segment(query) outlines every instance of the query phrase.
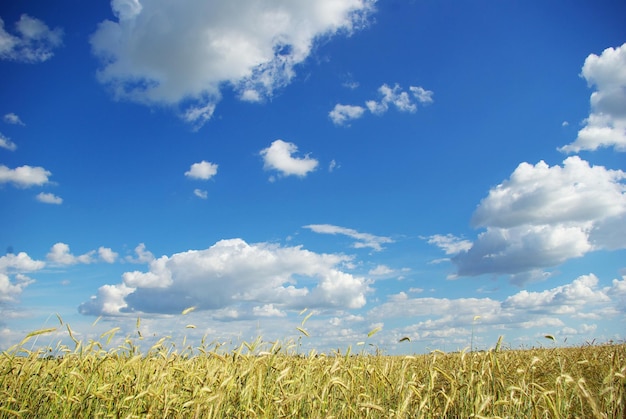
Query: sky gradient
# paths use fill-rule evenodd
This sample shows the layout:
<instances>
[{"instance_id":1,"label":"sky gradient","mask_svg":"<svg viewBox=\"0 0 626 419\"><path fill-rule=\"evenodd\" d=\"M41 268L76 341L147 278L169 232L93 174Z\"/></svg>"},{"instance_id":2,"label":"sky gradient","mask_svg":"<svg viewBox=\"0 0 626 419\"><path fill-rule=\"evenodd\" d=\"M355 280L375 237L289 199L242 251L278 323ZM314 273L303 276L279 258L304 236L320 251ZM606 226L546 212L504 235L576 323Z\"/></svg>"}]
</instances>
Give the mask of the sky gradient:
<instances>
[{"instance_id":1,"label":"sky gradient","mask_svg":"<svg viewBox=\"0 0 626 419\"><path fill-rule=\"evenodd\" d=\"M377 347L391 354L456 349L493 347L501 334L509 347L623 341L626 316L626 46L626 5L620 1L479 1L321 0L314 2L115 0L92 5L74 0L29 0L0 5L0 350L19 342L28 332L45 327L59 328L38 341L44 344L70 340L62 318L81 340L97 339L110 328L120 327L115 343L141 335L144 346L165 335L195 345L202 339L235 344L242 340L302 339L302 346L319 350Z\"/></svg>"}]
</instances>

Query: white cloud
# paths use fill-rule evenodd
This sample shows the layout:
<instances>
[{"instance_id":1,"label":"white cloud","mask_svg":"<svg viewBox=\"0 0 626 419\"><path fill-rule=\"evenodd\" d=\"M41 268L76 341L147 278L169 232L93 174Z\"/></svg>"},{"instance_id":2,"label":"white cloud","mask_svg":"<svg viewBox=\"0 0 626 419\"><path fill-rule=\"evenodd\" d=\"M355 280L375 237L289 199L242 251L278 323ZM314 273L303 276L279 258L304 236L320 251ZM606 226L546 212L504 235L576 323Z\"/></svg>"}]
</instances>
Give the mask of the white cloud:
<instances>
[{"instance_id":1,"label":"white cloud","mask_svg":"<svg viewBox=\"0 0 626 419\"><path fill-rule=\"evenodd\" d=\"M331 37L341 32L348 33L363 25L373 9L374 0L321 0L313 2L259 2L251 0L229 1L189 1L182 4L161 0L114 0L111 5L118 21L103 20L91 38L92 51L101 59L102 66L98 72L98 80L112 88L115 96L143 103L180 104L188 109L184 114L184 120L200 124L210 118L220 97L220 87L231 84L243 100L258 101L273 94L275 90L289 84L295 75L295 67L309 56L318 39Z\"/></svg>"},{"instance_id":2,"label":"white cloud","mask_svg":"<svg viewBox=\"0 0 626 419\"><path fill-rule=\"evenodd\" d=\"M377 236L367 233L361 233L353 229L327 224L314 224L305 226L303 227L311 230L316 233L323 234L330 234L334 235L339 234L348 236L356 240L352 247L359 248L371 248L377 251L381 251L383 244L395 242L391 238L382 236Z\"/></svg>"},{"instance_id":3,"label":"white cloud","mask_svg":"<svg viewBox=\"0 0 626 419\"><path fill-rule=\"evenodd\" d=\"M73 255L70 250L69 245L60 242L53 245L50 251L47 255L47 258L51 263L59 265L72 265L80 263L85 264L89 264L93 262L93 256L96 251L91 251L82 255L78 256Z\"/></svg>"},{"instance_id":4,"label":"white cloud","mask_svg":"<svg viewBox=\"0 0 626 419\"><path fill-rule=\"evenodd\" d=\"M581 75L587 80L588 85L597 87L590 97L591 113L585 121L585 126L578 132L578 136L574 142L558 149L567 153L576 153L582 150L595 150L602 147L613 147L618 151L626 151L626 43L616 48L606 48L601 55L591 54L587 57L583 66Z\"/></svg>"},{"instance_id":5,"label":"white cloud","mask_svg":"<svg viewBox=\"0 0 626 419\"><path fill-rule=\"evenodd\" d=\"M194 192L194 195L202 199L207 199L208 197L208 192L205 190L198 189L194 189L193 194Z\"/></svg>"},{"instance_id":6,"label":"white cloud","mask_svg":"<svg viewBox=\"0 0 626 419\"><path fill-rule=\"evenodd\" d=\"M459 253L470 249L472 245L471 241L459 238L451 234L443 235L436 234L427 238L429 244L433 244L444 250L446 254L450 255Z\"/></svg>"},{"instance_id":7,"label":"white cloud","mask_svg":"<svg viewBox=\"0 0 626 419\"><path fill-rule=\"evenodd\" d=\"M478 325L491 329L508 330L562 327L569 323L578 325L581 318L591 318L596 314L601 314L607 317L614 317L626 314L626 307L624 303L626 295L626 278L612 280L612 286L600 288L597 276L590 274L581 276L569 283L539 292L531 292L524 290L501 300L486 298L410 298L404 293L389 296L388 301L370 310L367 317L382 320L394 318L414 318L417 323L406 328L405 333L412 332L412 338L427 338L442 337L433 333L439 330L451 331L449 336L468 336L470 332L468 328L475 324L475 317L479 315ZM595 330L594 325L587 325L578 329L576 333Z\"/></svg>"},{"instance_id":8,"label":"white cloud","mask_svg":"<svg viewBox=\"0 0 626 419\"><path fill-rule=\"evenodd\" d=\"M272 304L266 304L259 307L253 307L252 312L255 317L285 317L286 313L283 311L278 309Z\"/></svg>"},{"instance_id":9,"label":"white cloud","mask_svg":"<svg viewBox=\"0 0 626 419\"><path fill-rule=\"evenodd\" d=\"M15 279L13 282L10 277L4 273L0 273L0 303L14 302L27 286L35 281L25 275L19 274L15 275ZM0 313L2 313L1 306L0 307Z\"/></svg>"},{"instance_id":10,"label":"white cloud","mask_svg":"<svg viewBox=\"0 0 626 419\"><path fill-rule=\"evenodd\" d=\"M151 262L155 259L154 254L147 250L146 251L146 247L144 243L140 243L134 250L134 251L137 256L134 258L130 256L125 257L127 262L134 263L142 264Z\"/></svg>"},{"instance_id":11,"label":"white cloud","mask_svg":"<svg viewBox=\"0 0 626 419\"><path fill-rule=\"evenodd\" d=\"M537 273L537 269L555 266L571 258L580 257L591 250L626 248L626 186L623 181L626 177L626 173L619 170L609 170L602 166L593 166L575 155L566 159L561 166L548 166L543 160L535 165L521 163L508 180L491 189L487 197L482 200L472 217L472 225L487 228L468 249L466 242L462 248L446 247L446 242L432 240L428 242L440 246L449 254L457 254L451 259L457 266L459 275L478 275L486 273L511 274ZM514 281L518 283L529 275L518 275Z\"/></svg>"},{"instance_id":12,"label":"white cloud","mask_svg":"<svg viewBox=\"0 0 626 419\"><path fill-rule=\"evenodd\" d=\"M189 171L185 172L185 176L195 179L207 180L211 178L217 174L218 166L217 164L211 163L203 160L199 163L192 164Z\"/></svg>"},{"instance_id":13,"label":"white cloud","mask_svg":"<svg viewBox=\"0 0 626 419\"><path fill-rule=\"evenodd\" d=\"M369 271L368 274L374 276L384 276L389 275L394 273L394 270L385 265L380 264L382 265L378 265L374 268Z\"/></svg>"},{"instance_id":14,"label":"white cloud","mask_svg":"<svg viewBox=\"0 0 626 419\"><path fill-rule=\"evenodd\" d=\"M335 125L343 125L351 120L360 118L365 112L365 108L358 106L348 105L336 104L333 110L329 114L329 116Z\"/></svg>"},{"instance_id":15,"label":"white cloud","mask_svg":"<svg viewBox=\"0 0 626 419\"><path fill-rule=\"evenodd\" d=\"M61 45L63 33L60 28L51 29L42 21L22 13L20 18L15 24L17 34L13 35L7 32L4 28L4 22L0 17L0 59L22 62L33 63L46 61L54 55L52 51Z\"/></svg>"},{"instance_id":16,"label":"white cloud","mask_svg":"<svg viewBox=\"0 0 626 419\"><path fill-rule=\"evenodd\" d=\"M433 102L433 92L418 86L409 86L409 92L405 91L397 83L392 87L384 83L378 90L381 100L369 100L365 102L365 108L361 106L351 105L336 104L334 108L329 114L329 116L335 125L344 125L349 121L362 117L366 109L376 115L381 115L387 112L392 105L399 111L412 113L417 111L417 105L414 100L421 104L429 104Z\"/></svg>"},{"instance_id":17,"label":"white cloud","mask_svg":"<svg viewBox=\"0 0 626 419\"><path fill-rule=\"evenodd\" d=\"M120 284L101 287L95 297L81 305L79 310L85 314L123 315L127 313L174 313L194 305L200 310L213 310L215 316L224 310L240 313L263 313L275 315L286 309L300 309L304 307L339 308L361 308L366 302L365 295L369 290L364 279L338 270L337 265L347 260L346 256L314 253L298 247L282 247L265 243L251 245L240 239L221 240L208 249L188 251L151 260L148 272L126 272Z\"/></svg>"},{"instance_id":18,"label":"white cloud","mask_svg":"<svg viewBox=\"0 0 626 419\"><path fill-rule=\"evenodd\" d=\"M6 113L3 118L5 122L11 124L16 125L20 125L25 126L25 125L18 115L14 113Z\"/></svg>"},{"instance_id":19,"label":"white cloud","mask_svg":"<svg viewBox=\"0 0 626 419\"><path fill-rule=\"evenodd\" d=\"M118 253L114 252L111 248L99 247L98 252L100 259L107 263L113 264L117 259L118 255Z\"/></svg>"},{"instance_id":20,"label":"white cloud","mask_svg":"<svg viewBox=\"0 0 626 419\"><path fill-rule=\"evenodd\" d=\"M10 151L15 151L17 148L16 144L6 137L1 133L0 134L0 148L2 148L6 149Z\"/></svg>"},{"instance_id":21,"label":"white cloud","mask_svg":"<svg viewBox=\"0 0 626 419\"><path fill-rule=\"evenodd\" d=\"M26 165L11 169L4 165L0 165L0 184L5 183L12 183L19 187L23 187L25 188L33 186L39 186L48 183L48 178L52 173L41 167L34 167Z\"/></svg>"},{"instance_id":22,"label":"white cloud","mask_svg":"<svg viewBox=\"0 0 626 419\"><path fill-rule=\"evenodd\" d=\"M376 115L380 115L388 111L390 105L394 105L400 112L416 112L417 106L412 100L408 92L402 90L398 83L391 87L384 83L378 90L382 97L379 101L373 100L366 101L366 105L369 110ZM433 102L432 96L434 92L426 90L421 87L414 86L410 86L409 89L416 100L420 103L425 104Z\"/></svg>"},{"instance_id":23,"label":"white cloud","mask_svg":"<svg viewBox=\"0 0 626 419\"><path fill-rule=\"evenodd\" d=\"M260 153L263 158L265 170L276 170L282 175L286 176L293 175L304 177L310 172L314 171L318 165L318 160L311 158L307 155L302 158L292 156L298 152L298 148L295 144L278 139L273 142L268 148L263 149Z\"/></svg>"},{"instance_id":24,"label":"white cloud","mask_svg":"<svg viewBox=\"0 0 626 419\"><path fill-rule=\"evenodd\" d=\"M542 161L536 164L522 163L516 168L510 178L491 190L486 198L482 200L472 218L472 226L491 226L504 228L529 224L536 225L559 223L573 223L578 224L618 216L626 211L626 185L620 181L626 179L626 173L620 170L609 170L602 166L593 166L576 155L565 159L562 166L550 166Z\"/></svg>"},{"instance_id":25,"label":"white cloud","mask_svg":"<svg viewBox=\"0 0 626 419\"><path fill-rule=\"evenodd\" d=\"M32 259L26 252L21 252L17 254L10 253L0 257L0 273L17 272L23 273L36 271L41 269L45 266L45 262Z\"/></svg>"},{"instance_id":26,"label":"white cloud","mask_svg":"<svg viewBox=\"0 0 626 419\"><path fill-rule=\"evenodd\" d=\"M433 98L434 92L427 90L422 87L418 86L410 86L409 90L410 90L413 95L418 101L419 103L426 104L433 103L434 99Z\"/></svg>"},{"instance_id":27,"label":"white cloud","mask_svg":"<svg viewBox=\"0 0 626 419\"><path fill-rule=\"evenodd\" d=\"M36 197L36 198L39 202L58 205L62 204L63 200L63 199L51 193L47 193L41 192Z\"/></svg>"},{"instance_id":28,"label":"white cloud","mask_svg":"<svg viewBox=\"0 0 626 419\"><path fill-rule=\"evenodd\" d=\"M9 303L15 302L17 298L27 286L35 281L23 273L38 271L45 267L45 262L32 259L26 252L21 252L17 254L10 253L0 257L0 304ZM0 314L5 314L1 305L0 306Z\"/></svg>"}]
</instances>

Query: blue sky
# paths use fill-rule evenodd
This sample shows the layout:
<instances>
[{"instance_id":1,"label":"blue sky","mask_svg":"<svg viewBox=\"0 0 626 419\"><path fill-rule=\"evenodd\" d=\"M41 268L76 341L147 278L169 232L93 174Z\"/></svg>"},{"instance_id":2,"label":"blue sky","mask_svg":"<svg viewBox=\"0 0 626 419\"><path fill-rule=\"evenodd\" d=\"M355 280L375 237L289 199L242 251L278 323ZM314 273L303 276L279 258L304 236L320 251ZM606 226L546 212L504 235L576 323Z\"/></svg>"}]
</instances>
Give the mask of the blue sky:
<instances>
[{"instance_id":1,"label":"blue sky","mask_svg":"<svg viewBox=\"0 0 626 419\"><path fill-rule=\"evenodd\" d=\"M95 5L73 0L29 0L0 5L0 331L0 347L7 348L29 332L46 326L59 329L38 342L68 341L67 331L54 314L70 325L80 339L89 340L116 326L118 339L137 335L137 317L146 343L165 335L197 345L201 338L234 344L261 335L265 340L297 338L306 313L304 346L322 351L373 344L390 353L462 349L471 343L483 349L494 345L501 334L510 347L554 344L543 336L554 335L557 345L623 339L626 313L626 30L626 5L619 1L477 1L323 0L312 2L116 0Z\"/></svg>"}]
</instances>

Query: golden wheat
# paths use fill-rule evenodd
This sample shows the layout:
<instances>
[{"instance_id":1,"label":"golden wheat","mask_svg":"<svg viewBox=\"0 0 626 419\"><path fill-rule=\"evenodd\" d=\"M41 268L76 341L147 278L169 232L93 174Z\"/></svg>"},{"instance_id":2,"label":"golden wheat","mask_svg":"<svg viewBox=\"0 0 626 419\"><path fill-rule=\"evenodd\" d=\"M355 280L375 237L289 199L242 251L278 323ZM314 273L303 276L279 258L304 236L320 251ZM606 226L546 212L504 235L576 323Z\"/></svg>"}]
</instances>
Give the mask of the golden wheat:
<instances>
[{"instance_id":1,"label":"golden wheat","mask_svg":"<svg viewBox=\"0 0 626 419\"><path fill-rule=\"evenodd\" d=\"M260 338L230 351L218 345L203 346L177 353L168 339L162 339L143 355L129 338L118 348L106 351L102 343L93 341L85 344L76 340L74 350L61 346L30 351L23 347L29 338L51 331L46 329L29 334L21 344L2 354L0 361L0 418L16 417L163 418L269 418L290 417L331 418L593 418L623 418L626 413L625 403L626 345L620 344L525 350L501 350L501 340L492 351L447 354L437 351L427 355L397 356L339 353L299 355L293 352L293 343L263 342ZM103 334L109 341L115 330Z\"/></svg>"}]
</instances>

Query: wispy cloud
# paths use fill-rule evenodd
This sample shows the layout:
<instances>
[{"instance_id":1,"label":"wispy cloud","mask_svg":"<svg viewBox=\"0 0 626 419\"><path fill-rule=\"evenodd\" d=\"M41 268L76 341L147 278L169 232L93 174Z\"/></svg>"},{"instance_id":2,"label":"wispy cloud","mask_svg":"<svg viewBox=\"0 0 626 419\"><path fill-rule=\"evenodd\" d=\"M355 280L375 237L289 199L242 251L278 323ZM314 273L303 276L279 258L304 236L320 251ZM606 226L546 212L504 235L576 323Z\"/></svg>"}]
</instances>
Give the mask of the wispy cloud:
<instances>
[{"instance_id":1,"label":"wispy cloud","mask_svg":"<svg viewBox=\"0 0 626 419\"><path fill-rule=\"evenodd\" d=\"M383 249L382 245L394 242L390 237L378 236L367 233L362 233L352 229L328 224L313 224L311 225L307 225L303 227L320 234L343 235L350 237L356 240L353 244L353 247L358 248L372 248L373 250L380 251Z\"/></svg>"},{"instance_id":2,"label":"wispy cloud","mask_svg":"<svg viewBox=\"0 0 626 419\"><path fill-rule=\"evenodd\" d=\"M208 197L208 192L205 190L197 189L193 189L195 190L193 192L196 197L203 199L207 199Z\"/></svg>"},{"instance_id":3,"label":"wispy cloud","mask_svg":"<svg viewBox=\"0 0 626 419\"><path fill-rule=\"evenodd\" d=\"M6 137L1 133L0 134L0 148L2 148L6 149L10 151L15 151L17 148L16 144Z\"/></svg>"},{"instance_id":4,"label":"wispy cloud","mask_svg":"<svg viewBox=\"0 0 626 419\"><path fill-rule=\"evenodd\" d=\"M0 59L30 63L36 63L45 61L49 59L54 55L53 50L62 44L63 31L59 28L51 29L41 20L31 17L26 14L22 14L20 18L15 24L16 33L12 35L4 29L4 22L0 17Z\"/></svg>"},{"instance_id":5,"label":"wispy cloud","mask_svg":"<svg viewBox=\"0 0 626 419\"><path fill-rule=\"evenodd\" d=\"M18 125L25 126L24 122L21 120L19 116L14 113L8 113L4 115L3 120L7 123L15 125Z\"/></svg>"}]
</instances>

